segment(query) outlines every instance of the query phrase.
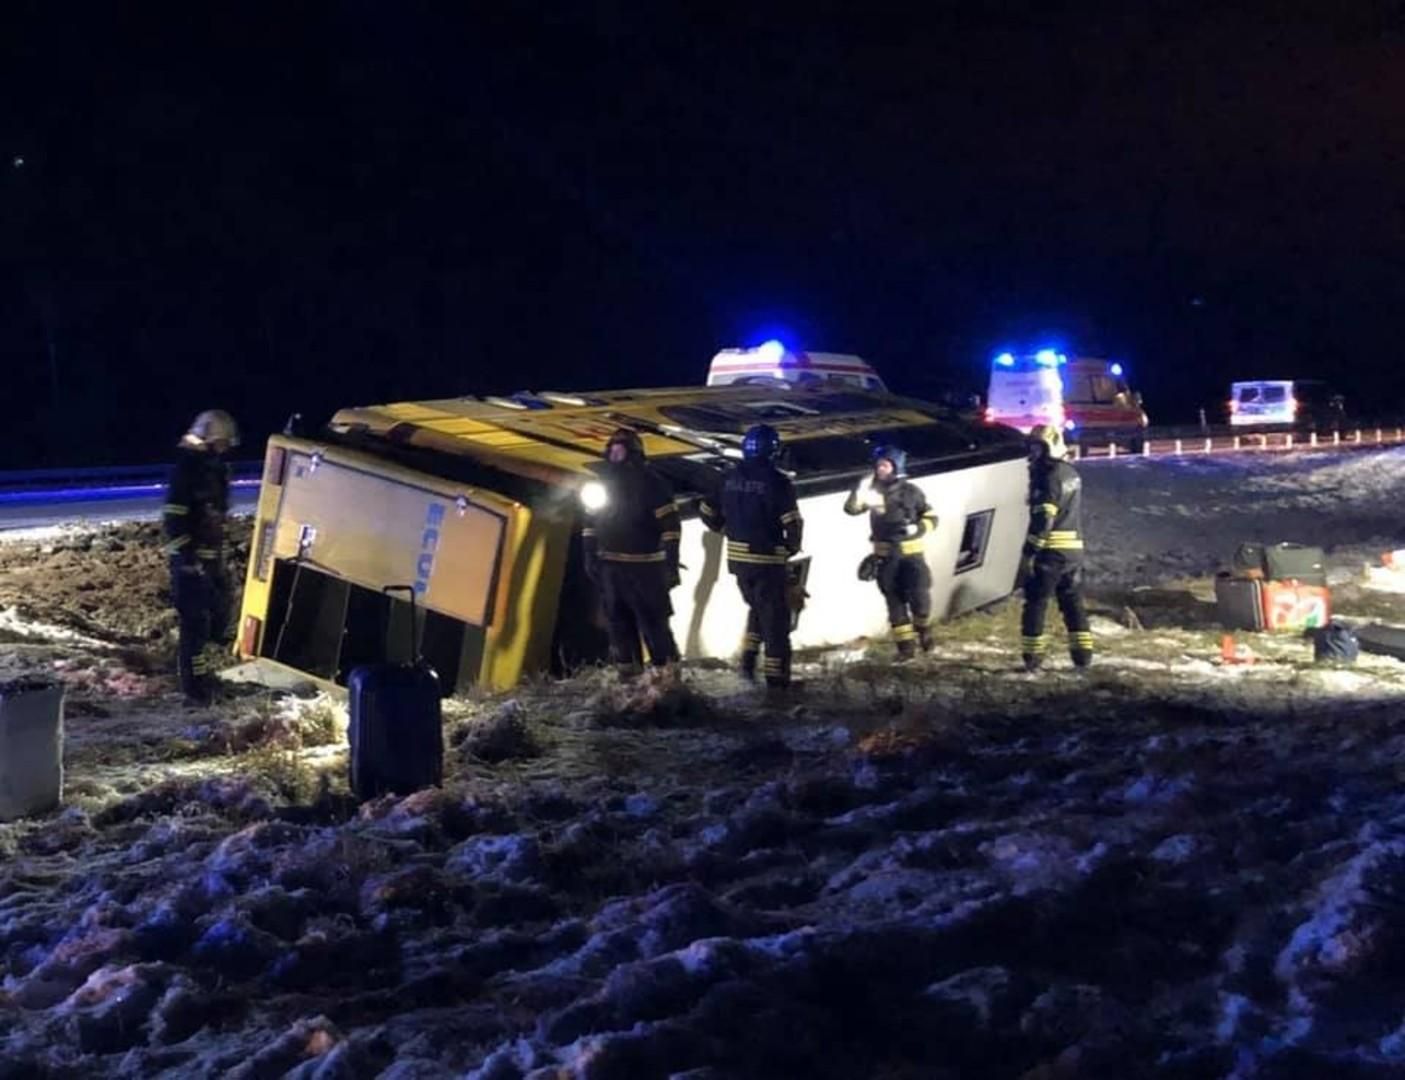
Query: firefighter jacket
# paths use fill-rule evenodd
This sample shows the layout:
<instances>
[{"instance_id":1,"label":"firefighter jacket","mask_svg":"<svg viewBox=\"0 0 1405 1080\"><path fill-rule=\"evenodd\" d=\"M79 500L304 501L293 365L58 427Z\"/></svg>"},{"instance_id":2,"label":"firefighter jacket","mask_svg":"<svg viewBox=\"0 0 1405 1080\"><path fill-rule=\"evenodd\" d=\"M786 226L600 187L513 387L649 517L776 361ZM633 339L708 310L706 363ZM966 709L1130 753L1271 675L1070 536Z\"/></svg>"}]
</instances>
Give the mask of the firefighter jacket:
<instances>
[{"instance_id":1,"label":"firefighter jacket","mask_svg":"<svg viewBox=\"0 0 1405 1080\"><path fill-rule=\"evenodd\" d=\"M228 506L229 480L228 466L217 454L181 445L169 476L165 505L162 509L164 531L167 539L166 550L169 556L184 563L211 562L223 559L225 537L225 522Z\"/></svg>"},{"instance_id":2,"label":"firefighter jacket","mask_svg":"<svg viewBox=\"0 0 1405 1080\"><path fill-rule=\"evenodd\" d=\"M600 508L588 513L582 535L587 564L596 559L621 563L662 563L676 572L681 528L670 485L660 474L643 462L631 460L621 463L602 463L597 476L606 490L606 500Z\"/></svg>"},{"instance_id":3,"label":"firefighter jacket","mask_svg":"<svg viewBox=\"0 0 1405 1080\"><path fill-rule=\"evenodd\" d=\"M1030 526L1025 548L1026 554L1037 554L1041 552L1082 553L1084 545L1081 530L1081 479L1072 465L1063 460L1045 460L1031 465L1030 484Z\"/></svg>"},{"instance_id":4,"label":"firefighter jacket","mask_svg":"<svg viewBox=\"0 0 1405 1080\"><path fill-rule=\"evenodd\" d=\"M704 500L699 507L704 524L715 531L725 531L729 569L735 570L739 565L782 565L801 548L803 525L792 481L776 467L764 461L742 461L727 472L719 495Z\"/></svg>"},{"instance_id":5,"label":"firefighter jacket","mask_svg":"<svg viewBox=\"0 0 1405 1080\"><path fill-rule=\"evenodd\" d=\"M918 486L905 479L896 479L883 483L867 477L850 494L844 506L846 514L857 515L869 510L870 532L874 555L883 558L895 555L901 557L922 555L925 547L925 537L937 527L937 515L928 505L925 494Z\"/></svg>"}]
</instances>

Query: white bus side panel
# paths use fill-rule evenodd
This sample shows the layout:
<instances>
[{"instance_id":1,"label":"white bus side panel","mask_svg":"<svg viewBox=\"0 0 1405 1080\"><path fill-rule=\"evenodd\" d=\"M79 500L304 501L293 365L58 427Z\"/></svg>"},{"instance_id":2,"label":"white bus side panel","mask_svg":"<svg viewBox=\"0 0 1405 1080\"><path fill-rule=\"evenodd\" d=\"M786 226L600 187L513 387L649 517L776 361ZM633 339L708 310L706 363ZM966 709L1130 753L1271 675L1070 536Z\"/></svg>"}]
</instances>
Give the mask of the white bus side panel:
<instances>
[{"instance_id":1,"label":"white bus side panel","mask_svg":"<svg viewBox=\"0 0 1405 1080\"><path fill-rule=\"evenodd\" d=\"M1028 526L1028 467L1023 458L915 479L940 519L937 530L927 538L926 558L933 574L933 618L939 621L997 600L1011 592ZM800 508L805 521L804 553L812 558L807 587L810 595L791 642L796 648L836 645L864 636L885 636L888 631L886 607L875 583L857 580L857 565L871 549L868 537L868 515L848 516L842 510L846 492L801 499ZM732 575L726 569L722 538L695 519L684 522L681 548L682 584L671 593L675 610L672 626L680 648L686 658L729 658L739 649L746 622L746 609ZM956 568L967 517L993 510L988 537L980 564L957 574Z\"/></svg>"}]
</instances>

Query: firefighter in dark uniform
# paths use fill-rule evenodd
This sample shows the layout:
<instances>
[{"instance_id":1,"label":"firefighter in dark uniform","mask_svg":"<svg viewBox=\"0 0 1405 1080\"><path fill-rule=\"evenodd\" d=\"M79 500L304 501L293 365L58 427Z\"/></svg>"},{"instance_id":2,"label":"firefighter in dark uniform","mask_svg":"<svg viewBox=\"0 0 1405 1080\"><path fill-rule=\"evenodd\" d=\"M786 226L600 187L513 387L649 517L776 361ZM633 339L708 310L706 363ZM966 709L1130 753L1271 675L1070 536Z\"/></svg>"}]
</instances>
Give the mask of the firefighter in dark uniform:
<instances>
[{"instance_id":1,"label":"firefighter in dark uniform","mask_svg":"<svg viewBox=\"0 0 1405 1080\"><path fill-rule=\"evenodd\" d=\"M642 666L641 638L651 664L657 669L678 660L678 651L669 625L672 609L668 592L679 583L680 520L668 482L646 463L641 439L633 430L621 428L608 439L598 481L583 488L582 497L587 514L582 536L586 572L601 591L613 660L622 674L636 674Z\"/></svg>"},{"instance_id":2,"label":"firefighter in dark uniform","mask_svg":"<svg viewBox=\"0 0 1405 1080\"><path fill-rule=\"evenodd\" d=\"M225 562L225 525L228 506L229 472L223 456L240 441L236 423L226 411L212 410L200 413L178 445L176 459L170 473L162 515L172 586L172 593L179 620L178 675L187 703L202 704L212 699L214 663L205 650L213 642L228 643L231 602L230 584Z\"/></svg>"},{"instance_id":3,"label":"firefighter in dark uniform","mask_svg":"<svg viewBox=\"0 0 1405 1080\"><path fill-rule=\"evenodd\" d=\"M933 647L931 624L931 574L925 558L925 537L936 528L937 519L922 490L907 478L905 451L892 446L878 446L874 452L874 469L850 494L843 509L851 516L869 512L872 557L876 562L875 579L886 602L899 661L913 658L919 644L925 652Z\"/></svg>"},{"instance_id":4,"label":"firefighter in dark uniform","mask_svg":"<svg viewBox=\"0 0 1405 1080\"><path fill-rule=\"evenodd\" d=\"M803 525L792 481L774 464L781 445L778 433L768 425L756 425L746 432L743 442L743 461L728 471L718 497L706 499L700 505L701 518L710 529L726 532L728 569L734 575L749 611L740 664L741 673L749 680L755 680L759 650L765 646L764 676L767 687L784 688L791 684L790 612L787 561L801 549Z\"/></svg>"},{"instance_id":5,"label":"firefighter in dark uniform","mask_svg":"<svg viewBox=\"0 0 1405 1080\"><path fill-rule=\"evenodd\" d=\"M1022 616L1022 656L1025 668L1033 672L1041 666L1049 644L1043 628L1050 597L1056 598L1067 630L1070 653L1075 667L1086 668L1093 659L1093 639L1081 592L1080 581L1084 547L1081 531L1081 477L1065 459L1066 447L1060 429L1050 425L1038 425L1030 432L1030 527L1024 550L1023 573L1025 600Z\"/></svg>"}]
</instances>

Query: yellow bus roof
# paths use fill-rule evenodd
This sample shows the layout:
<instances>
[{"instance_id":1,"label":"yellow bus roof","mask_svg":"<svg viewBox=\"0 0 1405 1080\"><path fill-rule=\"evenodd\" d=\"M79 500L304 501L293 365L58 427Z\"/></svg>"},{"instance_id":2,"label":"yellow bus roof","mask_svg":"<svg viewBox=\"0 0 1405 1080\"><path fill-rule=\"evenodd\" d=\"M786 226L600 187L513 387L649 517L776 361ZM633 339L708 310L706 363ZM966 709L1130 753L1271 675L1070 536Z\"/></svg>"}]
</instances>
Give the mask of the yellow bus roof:
<instances>
[{"instance_id":1,"label":"yellow bus roof","mask_svg":"<svg viewBox=\"0 0 1405 1080\"><path fill-rule=\"evenodd\" d=\"M977 428L940 407L880 393L835 386L735 385L727 386L572 392L541 392L503 397L468 397L340 409L329 426L334 433L356 433L392 443L423 446L463 456L489 458L504 466L514 462L533 470L542 467L581 473L599 459L609 435L622 426L640 432L650 459L695 454L704 448L698 438L735 446L746 428L757 423L769 423L788 441L843 435L860 437L874 431L936 424L942 419L956 426Z\"/></svg>"}]
</instances>

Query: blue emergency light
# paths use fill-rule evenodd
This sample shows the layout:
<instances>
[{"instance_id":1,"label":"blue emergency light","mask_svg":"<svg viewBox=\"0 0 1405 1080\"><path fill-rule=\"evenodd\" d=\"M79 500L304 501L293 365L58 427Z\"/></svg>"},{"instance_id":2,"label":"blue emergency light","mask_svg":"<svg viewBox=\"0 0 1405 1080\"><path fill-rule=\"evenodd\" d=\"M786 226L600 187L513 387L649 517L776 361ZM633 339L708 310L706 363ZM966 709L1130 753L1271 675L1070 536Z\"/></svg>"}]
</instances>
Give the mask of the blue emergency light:
<instances>
[{"instance_id":1,"label":"blue emergency light","mask_svg":"<svg viewBox=\"0 0 1405 1080\"><path fill-rule=\"evenodd\" d=\"M773 339L765 342L756 349L759 359L768 364L779 365L783 359L786 351L784 346L780 341Z\"/></svg>"},{"instance_id":2,"label":"blue emergency light","mask_svg":"<svg viewBox=\"0 0 1405 1080\"><path fill-rule=\"evenodd\" d=\"M1121 377L1124 373L1123 367L1120 363L1114 362L1109 367L1110 374L1116 377Z\"/></svg>"},{"instance_id":3,"label":"blue emergency light","mask_svg":"<svg viewBox=\"0 0 1405 1080\"><path fill-rule=\"evenodd\" d=\"M1015 363L1015 358L1011 353L1007 352L1000 354L995 357L995 365L1005 367L1013 367Z\"/></svg>"}]
</instances>

